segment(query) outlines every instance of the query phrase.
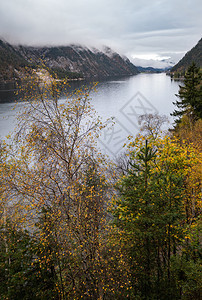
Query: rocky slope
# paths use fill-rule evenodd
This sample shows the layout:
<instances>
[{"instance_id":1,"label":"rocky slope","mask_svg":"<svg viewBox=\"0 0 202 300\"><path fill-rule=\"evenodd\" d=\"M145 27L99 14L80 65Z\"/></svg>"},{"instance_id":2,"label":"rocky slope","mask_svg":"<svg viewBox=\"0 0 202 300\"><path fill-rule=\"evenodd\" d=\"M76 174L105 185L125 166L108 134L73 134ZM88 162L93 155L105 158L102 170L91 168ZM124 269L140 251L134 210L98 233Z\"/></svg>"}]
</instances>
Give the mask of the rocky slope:
<instances>
[{"instance_id":1,"label":"rocky slope","mask_svg":"<svg viewBox=\"0 0 202 300\"><path fill-rule=\"evenodd\" d=\"M185 55L170 71L172 73L178 72L182 73L193 63L191 62L195 62L198 67L202 67L202 38L201 38L195 47L194 47L188 52Z\"/></svg>"},{"instance_id":2,"label":"rocky slope","mask_svg":"<svg viewBox=\"0 0 202 300\"><path fill-rule=\"evenodd\" d=\"M106 47L102 51L94 48L92 49L78 45L63 46L57 47L38 47L16 46L12 46L3 41L0 41L0 80L11 80L21 74L23 67L28 66L35 68L43 62L50 70L50 72L55 71L59 77L65 77L76 78L80 77L87 78L104 78L118 76L130 76L138 73L137 68L126 58L121 56L117 53L112 51L110 48ZM8 73L7 70L11 70Z\"/></svg>"},{"instance_id":3,"label":"rocky slope","mask_svg":"<svg viewBox=\"0 0 202 300\"><path fill-rule=\"evenodd\" d=\"M15 77L17 76L17 72L18 72L23 68L28 65L28 63L26 59L12 46L6 42L1 40L0 41L0 82L5 82L3 81L11 80Z\"/></svg>"}]
</instances>

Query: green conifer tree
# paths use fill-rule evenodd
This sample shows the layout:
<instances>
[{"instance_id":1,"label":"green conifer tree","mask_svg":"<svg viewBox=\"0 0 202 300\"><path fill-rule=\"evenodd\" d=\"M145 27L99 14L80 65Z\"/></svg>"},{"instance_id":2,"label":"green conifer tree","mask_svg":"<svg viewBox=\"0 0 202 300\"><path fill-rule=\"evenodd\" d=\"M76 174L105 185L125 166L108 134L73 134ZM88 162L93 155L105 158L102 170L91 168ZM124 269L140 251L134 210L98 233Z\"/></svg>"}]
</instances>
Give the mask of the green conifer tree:
<instances>
[{"instance_id":1,"label":"green conifer tree","mask_svg":"<svg viewBox=\"0 0 202 300\"><path fill-rule=\"evenodd\" d=\"M194 62L188 69L185 75L184 84L185 85L180 85L180 87L179 94L175 95L180 99L172 103L177 106L178 109L174 110L174 111L171 115L179 118L176 120L176 124L180 122L183 115L188 115L191 119L193 121L202 118L202 83L201 85L202 79L202 74L199 67L198 69Z\"/></svg>"},{"instance_id":2,"label":"green conifer tree","mask_svg":"<svg viewBox=\"0 0 202 300\"><path fill-rule=\"evenodd\" d=\"M154 299L169 300L180 299L180 292L177 288L175 277L171 269L171 260L179 248L184 235L184 216L183 211L184 189L183 158L176 156L175 145L171 145L165 139L165 144L162 144L162 148L153 142L146 142L144 146L139 148L138 144L135 150L130 152L130 167L127 175L123 176L119 182L118 187L120 198L115 209L114 216L116 226L123 232L121 239L125 240L125 247L128 254L133 292L134 299L143 299L147 300Z\"/></svg>"}]
</instances>

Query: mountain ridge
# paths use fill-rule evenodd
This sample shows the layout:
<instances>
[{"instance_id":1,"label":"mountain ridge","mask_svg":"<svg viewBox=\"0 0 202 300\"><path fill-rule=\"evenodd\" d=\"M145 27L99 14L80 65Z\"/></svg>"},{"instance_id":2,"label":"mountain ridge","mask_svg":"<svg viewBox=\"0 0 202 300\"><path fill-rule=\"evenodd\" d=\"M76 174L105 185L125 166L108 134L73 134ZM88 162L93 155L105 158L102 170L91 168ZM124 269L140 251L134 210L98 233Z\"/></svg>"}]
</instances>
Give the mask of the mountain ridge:
<instances>
[{"instance_id":1,"label":"mountain ridge","mask_svg":"<svg viewBox=\"0 0 202 300\"><path fill-rule=\"evenodd\" d=\"M164 68L148 67L136 66L139 71L143 73L158 73L167 72L170 68L168 67Z\"/></svg>"},{"instance_id":2,"label":"mountain ridge","mask_svg":"<svg viewBox=\"0 0 202 300\"><path fill-rule=\"evenodd\" d=\"M191 50L187 52L184 56L176 65L171 68L170 72L173 73L177 72L182 73L184 73L189 66L194 62L195 62L197 66L201 68L202 66L202 37L198 42Z\"/></svg>"},{"instance_id":3,"label":"mountain ridge","mask_svg":"<svg viewBox=\"0 0 202 300\"><path fill-rule=\"evenodd\" d=\"M34 68L41 65L41 61L48 68L53 71L58 75L62 77L66 76L71 78L72 74L76 78L81 77L86 79L89 78L103 78L134 75L140 73L135 66L130 62L128 58L123 57L119 54L108 47L105 47L104 51L94 48L89 48L85 46L79 45L55 46L34 47L32 46L13 46L4 41L0 40L0 80L2 81L15 79L22 70L27 66Z\"/></svg>"}]
</instances>

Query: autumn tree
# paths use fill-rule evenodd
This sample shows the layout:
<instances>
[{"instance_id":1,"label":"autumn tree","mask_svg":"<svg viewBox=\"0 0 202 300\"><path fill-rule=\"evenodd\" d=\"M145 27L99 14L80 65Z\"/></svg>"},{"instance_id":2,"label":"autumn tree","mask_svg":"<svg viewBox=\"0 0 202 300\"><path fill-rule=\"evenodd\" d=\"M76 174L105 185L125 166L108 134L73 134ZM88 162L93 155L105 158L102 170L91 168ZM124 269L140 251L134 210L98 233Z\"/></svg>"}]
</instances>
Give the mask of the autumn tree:
<instances>
[{"instance_id":1,"label":"autumn tree","mask_svg":"<svg viewBox=\"0 0 202 300\"><path fill-rule=\"evenodd\" d=\"M108 249L109 229L106 222L109 218L107 209L110 204L110 198L108 193L110 182L106 176L107 163L102 154L97 151L95 145L99 132L104 126L91 107L89 97L90 88L84 88L67 95L67 100L60 100L62 88L60 82L53 80L45 84L34 77L32 82L28 72L28 87L24 87L25 110L19 116L18 128L15 138L15 145L10 152L9 163L10 167L6 174L7 195L10 197L16 211L19 226L34 232L38 243L45 246L40 248L36 256L41 272L45 265L51 271L53 282L54 290L60 299L101 299L105 296L110 297L115 291L117 284L113 279L109 266L113 266L113 258L105 256Z\"/></svg>"},{"instance_id":2,"label":"autumn tree","mask_svg":"<svg viewBox=\"0 0 202 300\"><path fill-rule=\"evenodd\" d=\"M164 115L154 114L143 114L145 115L140 115L138 119L138 122L140 126L140 131L143 135L154 139L161 135L163 128L164 125L168 125L169 121L168 122L168 117Z\"/></svg>"}]
</instances>

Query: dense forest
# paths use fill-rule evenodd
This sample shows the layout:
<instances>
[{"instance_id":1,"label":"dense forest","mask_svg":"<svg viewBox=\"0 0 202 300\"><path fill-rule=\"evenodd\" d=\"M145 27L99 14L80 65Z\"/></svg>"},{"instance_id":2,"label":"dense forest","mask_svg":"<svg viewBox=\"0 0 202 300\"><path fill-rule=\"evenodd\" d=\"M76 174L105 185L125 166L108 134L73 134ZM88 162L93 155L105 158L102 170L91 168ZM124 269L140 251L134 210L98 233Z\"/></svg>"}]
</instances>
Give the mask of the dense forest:
<instances>
[{"instance_id":1,"label":"dense forest","mask_svg":"<svg viewBox=\"0 0 202 300\"><path fill-rule=\"evenodd\" d=\"M32 80L30 71L22 87L23 97L27 104L18 117L18 125L14 135L0 142L0 291L1 299L17 300L30 299L98 299L173 300L177 299L196 300L201 298L201 256L200 235L201 223L200 219L201 207L201 166L202 134L201 71L193 64L186 73L184 85L180 87L174 115L176 119L175 128L165 133L161 131L161 126L165 121L164 117L156 115L145 115L140 118L142 129L136 137L129 136L122 155L113 162L97 150L96 141L101 131L107 124L98 118L89 100L89 88L85 87L68 96L65 104L58 101L64 82L53 80L46 85L34 76Z\"/></svg>"}]
</instances>

